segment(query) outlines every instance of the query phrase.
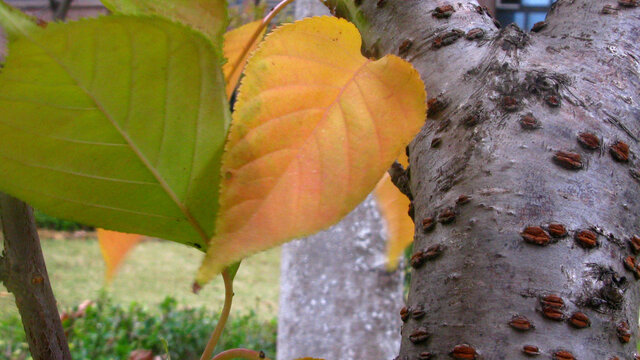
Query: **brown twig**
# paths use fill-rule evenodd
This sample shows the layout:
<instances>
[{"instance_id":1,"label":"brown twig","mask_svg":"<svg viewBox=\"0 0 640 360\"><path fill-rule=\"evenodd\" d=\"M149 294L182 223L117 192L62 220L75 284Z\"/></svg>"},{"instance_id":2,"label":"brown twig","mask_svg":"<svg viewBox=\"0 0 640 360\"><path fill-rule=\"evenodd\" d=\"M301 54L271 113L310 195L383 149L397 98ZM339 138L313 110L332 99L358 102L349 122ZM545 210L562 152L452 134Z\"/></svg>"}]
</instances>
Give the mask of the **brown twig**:
<instances>
[{"instance_id":1,"label":"brown twig","mask_svg":"<svg viewBox=\"0 0 640 360\"><path fill-rule=\"evenodd\" d=\"M6 260L4 254L1 256L0 257L0 283L4 283L8 272L7 273L6 264Z\"/></svg>"}]
</instances>

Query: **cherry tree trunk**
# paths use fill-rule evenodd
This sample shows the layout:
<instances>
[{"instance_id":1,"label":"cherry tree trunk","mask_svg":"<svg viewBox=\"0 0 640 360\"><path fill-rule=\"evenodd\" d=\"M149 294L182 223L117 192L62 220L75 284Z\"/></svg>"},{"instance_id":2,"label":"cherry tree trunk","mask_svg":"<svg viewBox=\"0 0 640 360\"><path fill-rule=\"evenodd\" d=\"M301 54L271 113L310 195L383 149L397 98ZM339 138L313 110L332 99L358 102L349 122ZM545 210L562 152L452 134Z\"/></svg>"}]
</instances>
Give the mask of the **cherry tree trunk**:
<instances>
[{"instance_id":1,"label":"cherry tree trunk","mask_svg":"<svg viewBox=\"0 0 640 360\"><path fill-rule=\"evenodd\" d=\"M640 249L640 174L640 9L638 0L560 0L552 7L545 23L536 24L532 32L525 32L513 25L500 28L484 9L471 0L329 0L335 14L352 20L363 34L365 52L373 58L390 52L411 61L421 74L429 94L430 113L421 132L409 147L410 161L409 181L415 212L416 234L412 263L414 267L399 359L523 359L536 354L545 359L634 359L638 337L638 311L640 304L636 255Z\"/></svg>"}]
</instances>

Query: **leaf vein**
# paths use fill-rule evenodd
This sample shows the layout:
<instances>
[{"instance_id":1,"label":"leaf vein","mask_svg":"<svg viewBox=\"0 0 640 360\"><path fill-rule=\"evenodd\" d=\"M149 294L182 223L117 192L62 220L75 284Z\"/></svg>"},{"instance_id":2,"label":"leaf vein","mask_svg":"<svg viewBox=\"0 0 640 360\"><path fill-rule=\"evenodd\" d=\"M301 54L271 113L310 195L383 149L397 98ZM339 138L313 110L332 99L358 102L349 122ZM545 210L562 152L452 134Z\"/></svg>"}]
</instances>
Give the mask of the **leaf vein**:
<instances>
[{"instance_id":1,"label":"leaf vein","mask_svg":"<svg viewBox=\"0 0 640 360\"><path fill-rule=\"evenodd\" d=\"M187 187L185 194L186 197L190 192L193 181L193 173L194 167L196 160L198 144L198 137L201 121L202 111L202 107L204 104L203 98L204 94L203 86L206 84L203 63L203 59L201 51L202 49L198 46L199 66L200 75L199 78L200 82L198 98L198 108L196 116L196 123L194 128L193 141L193 149L191 158L191 162L189 168L189 173ZM205 241L207 242L213 234L206 234L207 238Z\"/></svg>"},{"instance_id":2,"label":"leaf vein","mask_svg":"<svg viewBox=\"0 0 640 360\"><path fill-rule=\"evenodd\" d=\"M56 168L43 165L26 162L0 153L0 157L4 158L4 159L18 163L26 167L30 167L37 168L70 175L98 180L116 182L132 184L143 185L149 185L158 186L158 183L143 181L122 179L118 178L113 178L95 175L88 174L69 170L61 169Z\"/></svg>"},{"instance_id":3,"label":"leaf vein","mask_svg":"<svg viewBox=\"0 0 640 360\"><path fill-rule=\"evenodd\" d=\"M366 99L365 94L360 85L358 81L354 81L354 82L362 98L363 103L365 104L365 108L369 116L373 120L372 124L376 133L376 137L378 148L378 154L382 163L382 152L381 154L382 147L382 143L379 130L378 125L374 119L376 118L374 112L370 108L369 104Z\"/></svg>"},{"instance_id":4,"label":"leaf vein","mask_svg":"<svg viewBox=\"0 0 640 360\"><path fill-rule=\"evenodd\" d=\"M156 158L154 162L154 166L158 166L165 144L167 131L166 132L167 122L168 104L169 92L168 87L171 71L171 57L167 55L165 66L166 69L165 76L164 99L162 121L162 132L159 147L157 151ZM166 37L167 45L168 50L171 46L171 40L165 32Z\"/></svg>"},{"instance_id":5,"label":"leaf vein","mask_svg":"<svg viewBox=\"0 0 640 360\"><path fill-rule=\"evenodd\" d=\"M314 136L320 127L321 128L323 122L327 121L329 111L337 104L351 82L353 82L370 61L371 60L366 60L353 74L345 83L341 90L333 101L326 107L321 121L317 123L311 135ZM244 218L239 228L242 229L252 222L259 212L262 205L268 202L274 194L274 191L269 191L261 201L261 205L250 215ZM281 183L285 177L284 174L286 174L291 168L293 161L278 175L278 179L271 188L272 189L276 188ZM288 149L296 152L295 161L300 161L299 157L302 148L308 146L308 142L303 145L295 149ZM233 209L236 205L231 205L229 209Z\"/></svg>"},{"instance_id":6,"label":"leaf vein","mask_svg":"<svg viewBox=\"0 0 640 360\"><path fill-rule=\"evenodd\" d=\"M299 56L291 54L270 54L263 57L262 61L266 61L267 59L274 58L288 58L293 59L297 61L301 60L302 61L313 63L329 67L333 69L343 71L347 73L353 71L353 69L339 66L334 63L319 60L319 59L310 58L303 56Z\"/></svg>"},{"instance_id":7,"label":"leaf vein","mask_svg":"<svg viewBox=\"0 0 640 360\"><path fill-rule=\"evenodd\" d=\"M125 213L151 217L167 219L173 221L182 221L183 219L175 217L164 215L145 212L133 210L117 207L98 204L85 201L68 198L50 194L33 189L29 189L21 187L18 187L18 189L26 192L41 196L48 197L54 199L76 204L83 206L98 208Z\"/></svg>"},{"instance_id":8,"label":"leaf vein","mask_svg":"<svg viewBox=\"0 0 640 360\"><path fill-rule=\"evenodd\" d=\"M98 99L82 81L74 75L70 68L61 60L56 57L47 47L40 43L29 34L25 34L25 38L41 48L53 61L57 63L88 97L95 103L97 108L103 113L106 119L120 134L138 158L158 182L165 192L191 225L202 238L204 242L208 242L209 238L198 222L184 205L173 190L169 185L164 178L152 164L142 151L138 147L125 130L119 126L117 122ZM92 37L96 39L95 32L97 31L94 27L94 33ZM94 50L94 57L96 55Z\"/></svg>"},{"instance_id":9,"label":"leaf vein","mask_svg":"<svg viewBox=\"0 0 640 360\"><path fill-rule=\"evenodd\" d=\"M250 129L242 137L235 141L234 148L238 145L249 140L246 139L252 134L265 126L269 125L273 125L273 121L279 121L283 120L287 117L300 113L312 111L317 110L324 110L324 107L313 107L309 108L299 109L276 116L278 117L271 118L255 127Z\"/></svg>"},{"instance_id":10,"label":"leaf vein","mask_svg":"<svg viewBox=\"0 0 640 360\"><path fill-rule=\"evenodd\" d=\"M94 107L88 108L78 107L66 106L44 102L39 101L34 99L16 98L11 97L7 96L0 96L0 101L3 100L13 102L17 102L34 104L63 110L82 111L94 111L99 109Z\"/></svg>"}]
</instances>

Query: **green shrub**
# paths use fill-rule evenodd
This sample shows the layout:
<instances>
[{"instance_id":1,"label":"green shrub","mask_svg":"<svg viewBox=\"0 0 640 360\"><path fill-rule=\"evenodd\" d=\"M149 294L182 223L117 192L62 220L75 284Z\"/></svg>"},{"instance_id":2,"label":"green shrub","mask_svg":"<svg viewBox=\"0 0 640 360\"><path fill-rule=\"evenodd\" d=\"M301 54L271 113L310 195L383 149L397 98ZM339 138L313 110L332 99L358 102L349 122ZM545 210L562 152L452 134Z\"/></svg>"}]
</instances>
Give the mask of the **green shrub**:
<instances>
[{"instance_id":1,"label":"green shrub","mask_svg":"<svg viewBox=\"0 0 640 360\"><path fill-rule=\"evenodd\" d=\"M66 231L87 230L92 228L72 221L56 218L42 212L34 208L34 216L37 227L42 229L46 229L62 231Z\"/></svg>"},{"instance_id":2,"label":"green shrub","mask_svg":"<svg viewBox=\"0 0 640 360\"><path fill-rule=\"evenodd\" d=\"M6 318L0 317L0 359L4 359L19 360L26 359L28 353L28 346L25 341L24 331L19 316L11 316Z\"/></svg>"},{"instance_id":3,"label":"green shrub","mask_svg":"<svg viewBox=\"0 0 640 360\"><path fill-rule=\"evenodd\" d=\"M147 349L158 355L166 354L164 341L168 342L168 347L171 359L180 360L198 359L209 337L217 322L218 314L202 308L179 308L175 299L167 298L161 303L158 310L152 311L137 303L133 303L127 307L116 305L104 298L97 301L95 305L88 307L83 316L77 317L71 316L62 322L69 341L72 358L98 360L127 359L131 351L138 349ZM274 358L277 326L276 320L266 321L260 320L254 312L243 315L231 317L216 351L239 347L265 351L270 356ZM13 360L30 359L21 324L17 317L6 319L0 319L0 359L9 359ZM78 310L74 309L70 314Z\"/></svg>"}]
</instances>

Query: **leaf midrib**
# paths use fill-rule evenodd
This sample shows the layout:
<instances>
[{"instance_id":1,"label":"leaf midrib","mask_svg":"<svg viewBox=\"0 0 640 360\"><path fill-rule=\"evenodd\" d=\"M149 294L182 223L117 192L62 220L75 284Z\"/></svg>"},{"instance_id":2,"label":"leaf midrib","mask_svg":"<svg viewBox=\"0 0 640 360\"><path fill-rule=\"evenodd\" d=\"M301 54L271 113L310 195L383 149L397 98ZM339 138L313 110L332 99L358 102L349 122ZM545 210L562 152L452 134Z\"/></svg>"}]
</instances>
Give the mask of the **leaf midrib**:
<instances>
[{"instance_id":1,"label":"leaf midrib","mask_svg":"<svg viewBox=\"0 0 640 360\"><path fill-rule=\"evenodd\" d=\"M209 242L209 237L200 224L181 201L173 190L157 170L146 157L124 130L120 128L116 122L98 99L87 89L83 86L81 81L75 77L67 66L55 56L43 45L34 39L28 31L23 31L24 38L37 46L59 66L63 69L76 85L87 95L109 122L123 138L130 148L143 164L156 180L161 187L178 208L185 218L199 235L205 244ZM131 37L131 34L127 31L127 36Z\"/></svg>"},{"instance_id":2,"label":"leaf midrib","mask_svg":"<svg viewBox=\"0 0 640 360\"><path fill-rule=\"evenodd\" d=\"M366 58L361 65L356 70L351 77L347 79L334 99L325 107L320 107L325 110L322 115L321 119L318 123L315 128L306 138L309 138L315 135L320 127L327 121L329 111L336 105L340 106L339 101L348 87L353 83L356 83L356 78L372 61ZM302 148L306 146L306 143L304 145L295 149L297 154L282 172L276 177L278 178L265 197L258 199L250 199L254 201L259 201L261 203L255 211L246 219L244 224L238 228L235 232L241 231L248 226L258 213L262 207L273 194L273 189L278 186L283 179L285 174L289 171L294 162L299 162L299 154ZM351 183L351 172L347 176L348 180L347 183ZM243 201L228 208L231 209L245 202ZM239 142L238 140L234 145L234 148ZM343 121L345 121L344 115L342 115ZM299 200L299 196L296 201L296 204ZM230 152L230 148L225 151ZM346 162L350 162L349 158ZM222 220L222 216L218 218ZM343 113L341 108L340 111ZM346 167L350 170L348 166Z\"/></svg>"}]
</instances>

